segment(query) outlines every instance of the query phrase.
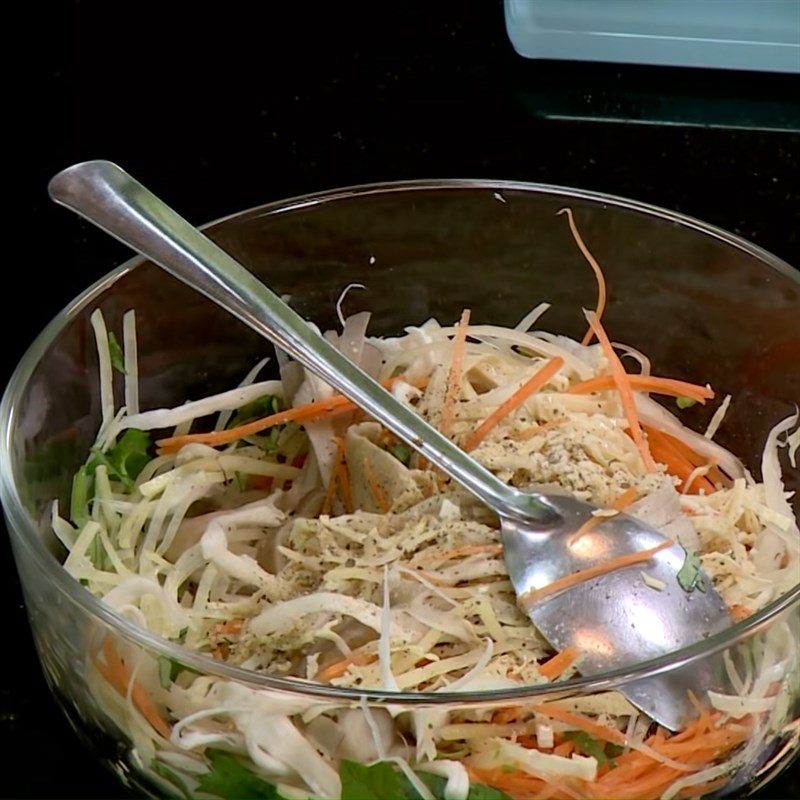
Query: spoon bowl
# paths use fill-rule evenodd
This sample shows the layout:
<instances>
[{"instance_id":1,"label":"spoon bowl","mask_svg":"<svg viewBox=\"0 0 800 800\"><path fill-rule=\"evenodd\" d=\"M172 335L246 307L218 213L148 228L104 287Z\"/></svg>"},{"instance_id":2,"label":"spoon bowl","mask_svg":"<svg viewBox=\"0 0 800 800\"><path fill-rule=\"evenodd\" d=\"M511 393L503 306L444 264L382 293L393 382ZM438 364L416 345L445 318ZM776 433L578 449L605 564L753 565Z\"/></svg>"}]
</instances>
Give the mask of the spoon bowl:
<instances>
[{"instance_id":1,"label":"spoon bowl","mask_svg":"<svg viewBox=\"0 0 800 800\"><path fill-rule=\"evenodd\" d=\"M451 478L460 483L500 516L505 560L512 583L531 620L555 648L577 647L581 652L580 672L587 675L637 663L705 639L732 623L726 607L706 576L699 576L705 591L684 591L676 578L686 556L682 548L656 529L622 512L610 517L595 516L596 507L564 494L534 489L525 492L505 484L363 372L234 259L117 166L107 161L90 161L68 168L53 178L48 189L52 198L95 224L220 305L340 391ZM632 685L625 695L656 721L673 730L680 728L692 712L684 680L653 677ZM716 662L707 660L692 676L693 686L718 687ZM647 555L632 565L595 575L610 558ZM585 570L581 579L557 592L558 582ZM642 569L662 588L645 585Z\"/></svg>"}]
</instances>

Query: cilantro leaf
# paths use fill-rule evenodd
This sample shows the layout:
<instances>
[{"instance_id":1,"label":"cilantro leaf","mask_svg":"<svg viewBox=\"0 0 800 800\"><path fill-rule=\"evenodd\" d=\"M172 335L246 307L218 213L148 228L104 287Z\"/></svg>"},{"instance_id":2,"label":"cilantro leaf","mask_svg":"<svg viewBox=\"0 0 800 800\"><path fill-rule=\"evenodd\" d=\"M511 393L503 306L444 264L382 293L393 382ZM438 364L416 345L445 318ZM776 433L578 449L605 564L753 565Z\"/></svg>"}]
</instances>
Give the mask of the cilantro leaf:
<instances>
[{"instance_id":1,"label":"cilantro leaf","mask_svg":"<svg viewBox=\"0 0 800 800\"><path fill-rule=\"evenodd\" d=\"M467 800L510 800L509 796L503 792L492 787L480 784L472 784L468 795Z\"/></svg>"},{"instance_id":2,"label":"cilantro leaf","mask_svg":"<svg viewBox=\"0 0 800 800\"><path fill-rule=\"evenodd\" d=\"M108 332L108 341L110 356L112 367L125 376L126 372L124 365L124 357L122 348L113 332Z\"/></svg>"},{"instance_id":3,"label":"cilantro leaf","mask_svg":"<svg viewBox=\"0 0 800 800\"><path fill-rule=\"evenodd\" d=\"M696 400L690 397L682 396L678 396L675 401L678 408L682 409L686 409L691 407L697 404Z\"/></svg>"},{"instance_id":4,"label":"cilantro leaf","mask_svg":"<svg viewBox=\"0 0 800 800\"><path fill-rule=\"evenodd\" d=\"M170 685L180 673L185 671L198 674L195 670L177 661L166 656L159 656L157 660L159 679L161 686L166 689L169 689Z\"/></svg>"},{"instance_id":5,"label":"cilantro leaf","mask_svg":"<svg viewBox=\"0 0 800 800\"><path fill-rule=\"evenodd\" d=\"M277 413L281 410L281 399L273 395L264 395L239 408L226 427L229 429L237 427L249 421L259 418Z\"/></svg>"},{"instance_id":6,"label":"cilantro leaf","mask_svg":"<svg viewBox=\"0 0 800 800\"><path fill-rule=\"evenodd\" d=\"M568 731L564 733L564 738L573 741L584 754L595 758L600 766L608 764L612 767L616 766L615 762L606 753L603 744L584 731Z\"/></svg>"},{"instance_id":7,"label":"cilantro leaf","mask_svg":"<svg viewBox=\"0 0 800 800\"><path fill-rule=\"evenodd\" d=\"M692 550L681 546L685 554L684 562L677 574L677 580L680 586L689 594L696 588L700 591L705 591L702 575L700 574L701 564L701 560L698 554Z\"/></svg>"},{"instance_id":8,"label":"cilantro leaf","mask_svg":"<svg viewBox=\"0 0 800 800\"><path fill-rule=\"evenodd\" d=\"M468 795L466 800L511 800L503 791L481 784L471 783ZM421 779L429 788L436 798L443 798L445 786L447 781L443 777L420 771L419 776Z\"/></svg>"},{"instance_id":9,"label":"cilantro leaf","mask_svg":"<svg viewBox=\"0 0 800 800\"><path fill-rule=\"evenodd\" d=\"M134 428L129 428L124 433L117 444L105 452L96 451L86 466L88 474L93 475L97 467L102 464L106 466L110 477L118 479L131 489L136 478L144 467L152 459L148 452L151 446L151 438L148 433Z\"/></svg>"},{"instance_id":10,"label":"cilantro leaf","mask_svg":"<svg viewBox=\"0 0 800 800\"><path fill-rule=\"evenodd\" d=\"M420 796L418 792L405 775L391 762L381 761L368 765L343 759L340 764L340 775L342 782L342 798L349 800L419 800ZM508 796L499 790L480 784L471 784L467 800L509 800ZM440 776L420 771L418 776L436 798L443 798L446 779Z\"/></svg>"},{"instance_id":11,"label":"cilantro leaf","mask_svg":"<svg viewBox=\"0 0 800 800\"><path fill-rule=\"evenodd\" d=\"M186 798L191 796L187 786L181 777L165 764L157 759L153 759L151 766L152 770L158 775L177 788L178 792L175 796Z\"/></svg>"},{"instance_id":12,"label":"cilantro leaf","mask_svg":"<svg viewBox=\"0 0 800 800\"><path fill-rule=\"evenodd\" d=\"M405 777L389 761L380 761L370 765L343 759L340 763L340 776L342 783L342 798L349 800L412 800L418 796L416 792Z\"/></svg>"},{"instance_id":13,"label":"cilantro leaf","mask_svg":"<svg viewBox=\"0 0 800 800\"><path fill-rule=\"evenodd\" d=\"M228 753L210 747L205 751L211 763L211 770L199 778L198 791L232 800L284 800L273 784L266 781L247 768L240 760Z\"/></svg>"},{"instance_id":14,"label":"cilantro leaf","mask_svg":"<svg viewBox=\"0 0 800 800\"><path fill-rule=\"evenodd\" d=\"M80 467L73 477L70 501L70 517L73 523L82 527L89 517L89 503L91 502L94 492L94 479L87 466L85 465Z\"/></svg>"},{"instance_id":15,"label":"cilantro leaf","mask_svg":"<svg viewBox=\"0 0 800 800\"><path fill-rule=\"evenodd\" d=\"M404 443L399 443L390 448L389 452L402 463L407 466L408 466L411 456L411 451Z\"/></svg>"}]
</instances>

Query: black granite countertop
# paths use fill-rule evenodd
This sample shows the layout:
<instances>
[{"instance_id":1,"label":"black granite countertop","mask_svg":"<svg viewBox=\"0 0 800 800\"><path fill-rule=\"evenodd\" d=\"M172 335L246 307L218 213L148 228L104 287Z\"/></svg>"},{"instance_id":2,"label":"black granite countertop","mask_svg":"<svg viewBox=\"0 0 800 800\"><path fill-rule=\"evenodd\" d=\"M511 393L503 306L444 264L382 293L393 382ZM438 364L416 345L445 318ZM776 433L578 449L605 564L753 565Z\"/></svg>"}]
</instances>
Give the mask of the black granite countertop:
<instances>
[{"instance_id":1,"label":"black granite countertop","mask_svg":"<svg viewBox=\"0 0 800 800\"><path fill-rule=\"evenodd\" d=\"M128 255L125 249L46 200L46 179L77 160L101 157L117 161L197 224L273 199L339 186L384 180L431 177L486 177L552 183L619 194L687 213L742 235L796 265L800 265L800 82L796 76L527 61L516 55L507 39L500 2L310 3L84 2L30 5L20 29L27 38L25 97L15 118L29 172L19 187L30 246L15 266L9 297L23 297L24 316L5 316L2 380L6 379L34 335L74 295ZM78 741L48 693L32 644L7 540L4 535L2 597L7 613L5 664L0 685L1 795L6 797L103 798L130 796ZM796 766L759 797L798 796L798 771Z\"/></svg>"}]
</instances>

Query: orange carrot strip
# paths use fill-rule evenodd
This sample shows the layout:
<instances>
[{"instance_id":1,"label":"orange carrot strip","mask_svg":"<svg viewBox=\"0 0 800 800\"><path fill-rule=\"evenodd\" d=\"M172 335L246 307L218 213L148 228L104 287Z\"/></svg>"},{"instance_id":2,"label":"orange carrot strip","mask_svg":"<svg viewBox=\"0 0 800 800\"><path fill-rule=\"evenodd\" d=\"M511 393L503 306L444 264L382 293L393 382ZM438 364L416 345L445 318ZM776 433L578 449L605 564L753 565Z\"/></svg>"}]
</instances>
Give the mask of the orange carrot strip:
<instances>
[{"instance_id":1,"label":"orange carrot strip","mask_svg":"<svg viewBox=\"0 0 800 800\"><path fill-rule=\"evenodd\" d=\"M708 463L706 459L693 450L684 442L680 438L651 427L645 426L649 438L654 430L657 435L675 451L681 455L693 468L704 465ZM725 484L730 482L723 475L718 468L714 465L708 474L711 485L710 491L714 491L713 481Z\"/></svg>"},{"instance_id":2,"label":"orange carrot strip","mask_svg":"<svg viewBox=\"0 0 800 800\"><path fill-rule=\"evenodd\" d=\"M502 545L498 543L467 545L450 550L443 550L424 553L418 558L412 559L413 563L423 563L431 561L448 560L456 558L460 558L481 553L496 555L502 552Z\"/></svg>"},{"instance_id":3,"label":"orange carrot strip","mask_svg":"<svg viewBox=\"0 0 800 800\"><path fill-rule=\"evenodd\" d=\"M518 433L511 434L511 438L517 441L526 441L543 432L565 424L569 421L566 418L562 417L542 424L536 424Z\"/></svg>"},{"instance_id":4,"label":"orange carrot strip","mask_svg":"<svg viewBox=\"0 0 800 800\"><path fill-rule=\"evenodd\" d=\"M577 229L571 209L565 208L556 213L561 214L566 214L571 233L579 249L591 267L595 274L598 286L598 299L595 313L598 320L602 319L606 303L606 297L607 291L605 278L601 268L585 244ZM581 343L585 345L589 344L596 332L590 327L586 332Z\"/></svg>"},{"instance_id":5,"label":"orange carrot strip","mask_svg":"<svg viewBox=\"0 0 800 800\"><path fill-rule=\"evenodd\" d=\"M467 764L467 770L470 777L474 782L493 787L504 791L518 793L517 797L530 797L532 793L540 790L545 787L545 782L527 773L517 770L507 771L499 768L490 770L477 768Z\"/></svg>"},{"instance_id":6,"label":"orange carrot strip","mask_svg":"<svg viewBox=\"0 0 800 800\"><path fill-rule=\"evenodd\" d=\"M321 670L315 675L313 680L317 682L328 682L345 674L351 666L361 666L370 664L377 660L377 654L373 653L357 653L352 656L336 662Z\"/></svg>"},{"instance_id":7,"label":"orange carrot strip","mask_svg":"<svg viewBox=\"0 0 800 800\"><path fill-rule=\"evenodd\" d=\"M648 561L657 553L673 544L672 540L667 540L654 547L613 558L604 563L583 569L552 582L539 589L530 591L521 596L521 601L528 607L538 602L543 598L562 591L572 586L594 578L612 571Z\"/></svg>"},{"instance_id":8,"label":"orange carrot strip","mask_svg":"<svg viewBox=\"0 0 800 800\"><path fill-rule=\"evenodd\" d=\"M104 663L95 658L94 663L107 682L123 697L127 696L129 685L131 689L131 699L134 705L142 715L161 736L167 739L171 736L171 727L159 712L144 687L137 681L133 679L129 671L117 654L113 639L107 634L102 646L102 652L106 660Z\"/></svg>"},{"instance_id":9,"label":"orange carrot strip","mask_svg":"<svg viewBox=\"0 0 800 800\"><path fill-rule=\"evenodd\" d=\"M635 487L631 486L619 495L610 503L609 508L619 511L623 510L631 504L637 499L639 494L637 489Z\"/></svg>"},{"instance_id":10,"label":"orange carrot strip","mask_svg":"<svg viewBox=\"0 0 800 800\"><path fill-rule=\"evenodd\" d=\"M713 399L715 395L714 391L708 387L698 385L675 379L641 375L629 375L628 379L632 389L642 391L678 397L682 396L689 397L703 404L709 399ZM603 375L572 385L566 392L572 394L583 394L610 390L615 387L614 381L611 375Z\"/></svg>"},{"instance_id":11,"label":"orange carrot strip","mask_svg":"<svg viewBox=\"0 0 800 800\"><path fill-rule=\"evenodd\" d=\"M365 476L375 499L378 505L385 514L390 510L391 505L383 489L375 478L368 460L365 456L363 463L363 468Z\"/></svg>"},{"instance_id":12,"label":"orange carrot strip","mask_svg":"<svg viewBox=\"0 0 800 800\"><path fill-rule=\"evenodd\" d=\"M520 717L524 712L524 706L510 706L508 707L502 708L495 712L492 717L492 722L498 724L507 724L520 718Z\"/></svg>"},{"instance_id":13,"label":"orange carrot strip","mask_svg":"<svg viewBox=\"0 0 800 800\"><path fill-rule=\"evenodd\" d=\"M645 426L653 456L660 462L665 464L669 473L680 478L679 488L683 486L695 468L695 464L684 454L687 449L701 464L703 460L687 447L683 451L675 445L678 440L654 428ZM698 476L692 481L693 493L698 493L701 488L705 489L707 494L715 491L714 485L704 476Z\"/></svg>"},{"instance_id":14,"label":"orange carrot strip","mask_svg":"<svg viewBox=\"0 0 800 800\"><path fill-rule=\"evenodd\" d=\"M732 617L737 622L742 621L753 614L753 612L749 607L739 604L733 604L728 607Z\"/></svg>"},{"instance_id":15,"label":"orange carrot strip","mask_svg":"<svg viewBox=\"0 0 800 800\"><path fill-rule=\"evenodd\" d=\"M620 396L632 437L640 452L646 468L652 472L658 471L656 465L645 441L635 404L629 378L619 358L616 354L605 331L596 314L592 312L585 312L590 326L597 336L598 340L609 363L610 370Z\"/></svg>"},{"instance_id":16,"label":"orange carrot strip","mask_svg":"<svg viewBox=\"0 0 800 800\"><path fill-rule=\"evenodd\" d=\"M616 729L596 722L584 716L550 704L541 704L532 706L535 711L556 720L573 726L599 739L623 746L627 743L624 734Z\"/></svg>"},{"instance_id":17,"label":"orange carrot strip","mask_svg":"<svg viewBox=\"0 0 800 800\"><path fill-rule=\"evenodd\" d=\"M501 421L515 410L533 394L541 388L560 370L564 363L564 358L556 357L551 359L527 381L496 410L488 417L484 421L467 440L464 446L464 450L469 451L479 444L494 428Z\"/></svg>"},{"instance_id":18,"label":"orange carrot strip","mask_svg":"<svg viewBox=\"0 0 800 800\"><path fill-rule=\"evenodd\" d=\"M567 669L571 666L580 653L578 649L572 646L568 646L552 657L546 662L539 666L539 672L551 681L555 680Z\"/></svg>"},{"instance_id":19,"label":"orange carrot strip","mask_svg":"<svg viewBox=\"0 0 800 800\"><path fill-rule=\"evenodd\" d=\"M333 501L336 491L336 487L339 471L339 467L344 456L345 439L343 435L337 438L337 447L324 501L321 510L321 514L329 515L331 511Z\"/></svg>"},{"instance_id":20,"label":"orange carrot strip","mask_svg":"<svg viewBox=\"0 0 800 800\"><path fill-rule=\"evenodd\" d=\"M247 436L253 435L271 427L293 421L298 422L314 419L318 417L346 413L356 408L354 403L342 395L337 395L328 399L316 401L302 406L288 409L228 430L165 438L157 441L159 453L175 452L185 445L194 442L204 443L215 447L227 444ZM402 375L382 382L382 387L390 389L397 380L406 380Z\"/></svg>"},{"instance_id":21,"label":"orange carrot strip","mask_svg":"<svg viewBox=\"0 0 800 800\"><path fill-rule=\"evenodd\" d=\"M450 437L452 433L455 409L456 397L462 374L463 359L466 346L466 339L471 313L470 309L464 309L457 327L453 343L453 352L443 404L440 422L440 430L443 435Z\"/></svg>"},{"instance_id":22,"label":"orange carrot strip","mask_svg":"<svg viewBox=\"0 0 800 800\"><path fill-rule=\"evenodd\" d=\"M244 619L233 619L217 624L212 628L212 632L216 634L237 634L241 632L244 624Z\"/></svg>"}]
</instances>

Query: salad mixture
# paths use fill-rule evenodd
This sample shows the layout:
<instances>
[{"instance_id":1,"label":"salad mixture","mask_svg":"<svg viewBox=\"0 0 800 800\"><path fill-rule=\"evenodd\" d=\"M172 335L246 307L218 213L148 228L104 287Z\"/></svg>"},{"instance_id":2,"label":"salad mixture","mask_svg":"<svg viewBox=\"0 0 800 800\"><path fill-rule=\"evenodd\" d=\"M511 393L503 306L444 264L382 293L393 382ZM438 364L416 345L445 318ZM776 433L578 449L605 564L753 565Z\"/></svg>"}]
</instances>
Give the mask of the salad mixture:
<instances>
[{"instance_id":1,"label":"salad mixture","mask_svg":"<svg viewBox=\"0 0 800 800\"><path fill-rule=\"evenodd\" d=\"M699 797L724 784L771 737L799 735L790 710L797 688L781 680L798 657L794 632L773 627L743 659L725 658L730 693L697 691L697 717L680 733L662 729L615 691L566 697L538 703L468 705L469 692L551 684L581 673L581 651L554 652L520 608L506 572L495 515L324 383L278 352L279 379L261 379L267 360L258 362L235 389L168 409L139 409L134 310L127 313L119 340L96 310L91 319L98 347L103 420L92 454L74 478L70 509L53 504L52 527L68 552L64 566L75 578L124 616L169 640L255 672L366 690L467 693L459 706L384 705L257 688L208 675L105 635L90 656L90 677L96 696L131 739L138 766L173 795L287 798L592 798ZM611 341L601 323L606 283L568 216L574 236L598 277L599 299L581 342L539 328L547 304L538 305L514 328L471 323L469 310L451 327L430 320L394 338L370 337L367 312L347 317L327 338L401 400L509 484L559 486L613 514L623 510L660 528L687 551L678 579L685 591L704 591L700 567L740 621L798 583L800 532L782 483L778 453L784 447L796 468L798 414L777 423L765 443L759 483L734 455L713 441L732 398L716 399L712 388L652 374L646 354ZM682 408L707 401L718 403L708 431L695 432L681 423ZM653 592L663 589L644 563L628 569Z\"/></svg>"}]
</instances>

